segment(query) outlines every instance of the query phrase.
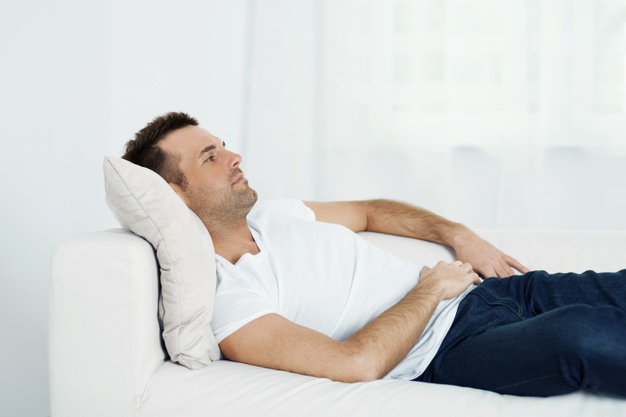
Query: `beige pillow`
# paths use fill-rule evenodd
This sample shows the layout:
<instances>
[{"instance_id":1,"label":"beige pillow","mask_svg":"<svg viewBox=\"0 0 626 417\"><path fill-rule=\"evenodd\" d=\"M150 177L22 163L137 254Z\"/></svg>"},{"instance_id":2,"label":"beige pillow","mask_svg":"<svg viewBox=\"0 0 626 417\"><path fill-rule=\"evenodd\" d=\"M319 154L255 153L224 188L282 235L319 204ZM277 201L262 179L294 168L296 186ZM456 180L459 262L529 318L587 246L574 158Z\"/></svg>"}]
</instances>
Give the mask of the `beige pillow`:
<instances>
[{"instance_id":1,"label":"beige pillow","mask_svg":"<svg viewBox=\"0 0 626 417\"><path fill-rule=\"evenodd\" d=\"M172 360L192 369L200 368L221 357L211 326L216 282L214 247L207 229L197 216L190 210L164 179L154 172L117 157L104 157L104 168L106 201L121 225L150 242L155 249L160 269L161 292L159 303L159 315L163 325L163 337L166 348Z\"/></svg>"}]
</instances>

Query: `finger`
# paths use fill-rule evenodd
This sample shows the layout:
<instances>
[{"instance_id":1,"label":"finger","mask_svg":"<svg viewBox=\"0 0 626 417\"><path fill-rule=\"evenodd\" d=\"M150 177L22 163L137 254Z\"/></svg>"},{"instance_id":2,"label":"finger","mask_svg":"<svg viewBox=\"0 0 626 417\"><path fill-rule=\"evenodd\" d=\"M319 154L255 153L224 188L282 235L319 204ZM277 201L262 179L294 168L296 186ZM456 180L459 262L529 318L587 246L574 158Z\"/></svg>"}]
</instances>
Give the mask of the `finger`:
<instances>
[{"instance_id":1,"label":"finger","mask_svg":"<svg viewBox=\"0 0 626 417\"><path fill-rule=\"evenodd\" d=\"M506 260L510 266L511 266L520 272L524 274L530 272L530 270L515 259L509 256L506 256Z\"/></svg>"},{"instance_id":2,"label":"finger","mask_svg":"<svg viewBox=\"0 0 626 417\"><path fill-rule=\"evenodd\" d=\"M475 285L479 285L482 282L478 274L474 273L473 273L469 275L473 278L473 282Z\"/></svg>"},{"instance_id":3,"label":"finger","mask_svg":"<svg viewBox=\"0 0 626 417\"><path fill-rule=\"evenodd\" d=\"M477 271L482 277L487 278L493 277L497 277L497 274L494 268L492 267L488 268L481 268Z\"/></svg>"},{"instance_id":4,"label":"finger","mask_svg":"<svg viewBox=\"0 0 626 417\"><path fill-rule=\"evenodd\" d=\"M452 262L452 265L460 266L464 263L463 262L459 260L455 260L457 261Z\"/></svg>"},{"instance_id":5,"label":"finger","mask_svg":"<svg viewBox=\"0 0 626 417\"><path fill-rule=\"evenodd\" d=\"M502 278L509 277L513 275L514 275L514 271L506 262L502 261L499 266L497 273L498 273L498 277Z\"/></svg>"},{"instance_id":6,"label":"finger","mask_svg":"<svg viewBox=\"0 0 626 417\"><path fill-rule=\"evenodd\" d=\"M500 260L501 268L506 271L510 273L510 275L514 274L514 271L512 267L509 263L507 258L504 255Z\"/></svg>"},{"instance_id":7,"label":"finger","mask_svg":"<svg viewBox=\"0 0 626 417\"><path fill-rule=\"evenodd\" d=\"M463 264L459 266L466 272L469 273L474 272L473 269L472 265L468 263L463 263Z\"/></svg>"},{"instance_id":8,"label":"finger","mask_svg":"<svg viewBox=\"0 0 626 417\"><path fill-rule=\"evenodd\" d=\"M429 271L430 269L430 267L426 266L424 266L421 271L421 274L423 274Z\"/></svg>"}]
</instances>

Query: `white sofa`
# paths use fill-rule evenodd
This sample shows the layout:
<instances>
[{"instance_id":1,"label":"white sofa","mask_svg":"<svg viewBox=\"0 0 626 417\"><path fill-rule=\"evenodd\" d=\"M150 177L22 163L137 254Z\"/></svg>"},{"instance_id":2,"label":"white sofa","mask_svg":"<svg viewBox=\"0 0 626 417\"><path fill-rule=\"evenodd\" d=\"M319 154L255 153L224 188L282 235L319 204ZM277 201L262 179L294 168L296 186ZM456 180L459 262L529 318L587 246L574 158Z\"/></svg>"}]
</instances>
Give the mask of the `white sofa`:
<instances>
[{"instance_id":1,"label":"white sofa","mask_svg":"<svg viewBox=\"0 0 626 417\"><path fill-rule=\"evenodd\" d=\"M513 417L564 416L615 417L626 416L626 400L579 393L553 398L523 398L458 387L402 381L381 380L376 382L347 384L221 360L199 370L190 370L168 360L161 342L157 308L159 286L157 265L153 249L145 240L127 231L114 229L74 237L59 244L52 256L51 280L50 364L51 408L53 417L230 416L447 416ZM481 235L531 268L551 271L616 270L626 267L626 232L480 231ZM452 253L445 247L417 240L372 233L362 233L363 237L394 252L401 257L432 265L440 259L452 260Z\"/></svg>"}]
</instances>

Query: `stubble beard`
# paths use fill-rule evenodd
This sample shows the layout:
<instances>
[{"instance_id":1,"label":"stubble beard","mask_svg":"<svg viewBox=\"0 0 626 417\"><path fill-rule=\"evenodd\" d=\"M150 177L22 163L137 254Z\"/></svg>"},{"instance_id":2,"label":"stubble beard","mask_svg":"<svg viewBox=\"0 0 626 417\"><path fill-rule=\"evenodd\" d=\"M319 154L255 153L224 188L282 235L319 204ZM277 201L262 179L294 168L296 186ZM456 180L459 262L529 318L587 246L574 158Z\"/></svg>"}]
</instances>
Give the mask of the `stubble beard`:
<instances>
[{"instance_id":1,"label":"stubble beard","mask_svg":"<svg viewBox=\"0 0 626 417\"><path fill-rule=\"evenodd\" d=\"M207 190L200 187L189 187L186 191L190 201L192 209L209 229L213 227L217 227L244 221L246 217L256 202L258 198L257 192L246 184L244 188L237 190L231 188L216 190Z\"/></svg>"}]
</instances>

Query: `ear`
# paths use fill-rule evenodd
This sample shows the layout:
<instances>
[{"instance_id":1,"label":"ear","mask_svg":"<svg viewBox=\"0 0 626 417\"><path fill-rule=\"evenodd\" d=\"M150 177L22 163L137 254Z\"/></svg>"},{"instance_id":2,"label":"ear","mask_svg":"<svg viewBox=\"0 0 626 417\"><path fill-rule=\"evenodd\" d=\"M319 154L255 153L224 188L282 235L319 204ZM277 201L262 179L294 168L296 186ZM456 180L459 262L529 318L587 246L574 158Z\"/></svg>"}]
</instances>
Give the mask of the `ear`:
<instances>
[{"instance_id":1,"label":"ear","mask_svg":"<svg viewBox=\"0 0 626 417\"><path fill-rule=\"evenodd\" d=\"M170 186L183 201L189 208L190 206L190 202L185 192L181 186L177 184L173 183L168 183Z\"/></svg>"}]
</instances>

